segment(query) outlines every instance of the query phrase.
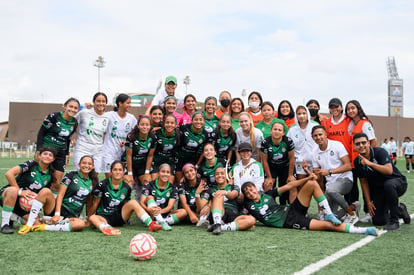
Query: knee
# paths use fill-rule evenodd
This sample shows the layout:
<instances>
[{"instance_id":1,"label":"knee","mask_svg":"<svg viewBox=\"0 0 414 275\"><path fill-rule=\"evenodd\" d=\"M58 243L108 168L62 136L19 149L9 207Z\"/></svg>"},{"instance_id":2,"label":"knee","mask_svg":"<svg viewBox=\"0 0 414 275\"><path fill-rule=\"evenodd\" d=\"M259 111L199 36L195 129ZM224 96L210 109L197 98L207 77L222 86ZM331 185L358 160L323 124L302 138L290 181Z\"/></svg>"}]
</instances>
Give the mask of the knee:
<instances>
[{"instance_id":1,"label":"knee","mask_svg":"<svg viewBox=\"0 0 414 275\"><path fill-rule=\"evenodd\" d=\"M71 222L71 227L72 231L79 231L83 230L84 227L86 227L86 223L82 220L81 219L77 219L72 221Z\"/></svg>"}]
</instances>

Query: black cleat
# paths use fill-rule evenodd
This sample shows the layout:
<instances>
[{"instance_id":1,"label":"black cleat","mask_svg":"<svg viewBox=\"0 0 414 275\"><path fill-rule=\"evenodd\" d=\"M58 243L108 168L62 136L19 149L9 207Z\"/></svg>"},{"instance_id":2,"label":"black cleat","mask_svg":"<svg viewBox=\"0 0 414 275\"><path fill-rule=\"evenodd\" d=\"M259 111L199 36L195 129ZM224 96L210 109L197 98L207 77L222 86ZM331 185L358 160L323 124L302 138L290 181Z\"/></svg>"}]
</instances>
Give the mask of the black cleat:
<instances>
[{"instance_id":1,"label":"black cleat","mask_svg":"<svg viewBox=\"0 0 414 275\"><path fill-rule=\"evenodd\" d=\"M411 220L411 218L408 212L405 204L404 203L400 203L398 207L399 209L400 218L402 218L405 224L410 224Z\"/></svg>"},{"instance_id":2,"label":"black cleat","mask_svg":"<svg viewBox=\"0 0 414 275\"><path fill-rule=\"evenodd\" d=\"M13 234L14 232L13 228L9 224L5 224L1 229L1 233L6 234Z\"/></svg>"},{"instance_id":3,"label":"black cleat","mask_svg":"<svg viewBox=\"0 0 414 275\"><path fill-rule=\"evenodd\" d=\"M388 223L384 226L384 230L390 231L399 230L400 228L399 222L390 222Z\"/></svg>"},{"instance_id":4,"label":"black cleat","mask_svg":"<svg viewBox=\"0 0 414 275\"><path fill-rule=\"evenodd\" d=\"M218 235L221 234L221 224L214 224L213 227L214 227L212 232L214 235Z\"/></svg>"}]
</instances>

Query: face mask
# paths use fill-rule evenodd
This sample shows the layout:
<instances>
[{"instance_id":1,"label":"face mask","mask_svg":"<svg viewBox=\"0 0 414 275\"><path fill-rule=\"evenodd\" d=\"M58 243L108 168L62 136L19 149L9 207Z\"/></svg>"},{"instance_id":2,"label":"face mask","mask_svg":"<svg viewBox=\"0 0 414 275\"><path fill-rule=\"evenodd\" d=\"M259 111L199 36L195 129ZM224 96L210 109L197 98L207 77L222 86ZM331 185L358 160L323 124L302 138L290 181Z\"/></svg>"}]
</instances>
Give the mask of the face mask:
<instances>
[{"instance_id":1,"label":"face mask","mask_svg":"<svg viewBox=\"0 0 414 275\"><path fill-rule=\"evenodd\" d=\"M316 116L317 115L319 110L317 109L309 109L310 115L312 116Z\"/></svg>"},{"instance_id":2,"label":"face mask","mask_svg":"<svg viewBox=\"0 0 414 275\"><path fill-rule=\"evenodd\" d=\"M230 100L228 99L224 99L220 101L221 106L226 107L228 107L230 104Z\"/></svg>"},{"instance_id":3,"label":"face mask","mask_svg":"<svg viewBox=\"0 0 414 275\"><path fill-rule=\"evenodd\" d=\"M255 109L259 107L260 106L260 102L258 102L250 101L248 104L250 108Z\"/></svg>"}]
</instances>

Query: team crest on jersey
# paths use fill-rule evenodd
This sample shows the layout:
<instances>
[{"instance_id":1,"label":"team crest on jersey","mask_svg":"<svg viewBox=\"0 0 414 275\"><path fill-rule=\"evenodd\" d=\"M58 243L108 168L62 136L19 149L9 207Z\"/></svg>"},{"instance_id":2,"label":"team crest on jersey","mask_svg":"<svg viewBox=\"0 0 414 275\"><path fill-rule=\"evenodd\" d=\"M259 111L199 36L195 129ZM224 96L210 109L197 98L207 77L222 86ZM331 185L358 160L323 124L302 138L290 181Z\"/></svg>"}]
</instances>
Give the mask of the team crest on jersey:
<instances>
[{"instance_id":1,"label":"team crest on jersey","mask_svg":"<svg viewBox=\"0 0 414 275\"><path fill-rule=\"evenodd\" d=\"M331 149L330 154L332 156L334 156L334 153Z\"/></svg>"},{"instance_id":2,"label":"team crest on jersey","mask_svg":"<svg viewBox=\"0 0 414 275\"><path fill-rule=\"evenodd\" d=\"M169 190L166 194L167 197L170 197L170 192Z\"/></svg>"},{"instance_id":3,"label":"team crest on jersey","mask_svg":"<svg viewBox=\"0 0 414 275\"><path fill-rule=\"evenodd\" d=\"M203 139L201 137L199 140L199 143L202 143Z\"/></svg>"},{"instance_id":4,"label":"team crest on jersey","mask_svg":"<svg viewBox=\"0 0 414 275\"><path fill-rule=\"evenodd\" d=\"M281 150L283 153L286 152L286 148L284 146Z\"/></svg>"},{"instance_id":5,"label":"team crest on jersey","mask_svg":"<svg viewBox=\"0 0 414 275\"><path fill-rule=\"evenodd\" d=\"M321 157L319 156L318 155L317 160L321 160Z\"/></svg>"},{"instance_id":6,"label":"team crest on jersey","mask_svg":"<svg viewBox=\"0 0 414 275\"><path fill-rule=\"evenodd\" d=\"M126 132L130 132L130 130L131 126L129 122L125 125L125 129L128 131Z\"/></svg>"},{"instance_id":7,"label":"team crest on jersey","mask_svg":"<svg viewBox=\"0 0 414 275\"><path fill-rule=\"evenodd\" d=\"M124 200L126 196L123 192L120 197L122 201L123 200Z\"/></svg>"},{"instance_id":8,"label":"team crest on jersey","mask_svg":"<svg viewBox=\"0 0 414 275\"><path fill-rule=\"evenodd\" d=\"M105 118L102 122L102 125L105 126L107 125L107 120Z\"/></svg>"}]
</instances>

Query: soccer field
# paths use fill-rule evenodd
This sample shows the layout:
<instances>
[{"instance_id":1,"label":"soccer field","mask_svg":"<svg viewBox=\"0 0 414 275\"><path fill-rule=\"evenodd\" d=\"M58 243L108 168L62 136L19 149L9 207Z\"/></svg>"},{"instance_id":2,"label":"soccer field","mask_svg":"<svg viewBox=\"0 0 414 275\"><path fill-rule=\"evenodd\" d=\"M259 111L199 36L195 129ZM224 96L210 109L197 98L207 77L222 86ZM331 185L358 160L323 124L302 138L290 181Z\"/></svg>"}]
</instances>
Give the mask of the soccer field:
<instances>
[{"instance_id":1,"label":"soccer field","mask_svg":"<svg viewBox=\"0 0 414 275\"><path fill-rule=\"evenodd\" d=\"M217 237L202 229L189 225L181 225L173 226L173 230L151 233L157 241L158 249L154 258L148 261L136 261L129 255L129 242L134 235L144 232L149 233L148 229L136 218L131 219L132 224L120 228L123 233L119 236L105 236L97 230L90 228L78 233L44 232L36 232L21 236L17 234L17 227L14 235L0 235L0 274L31 274L35 273L48 274L164 274L291 274L299 271L311 264L319 261L365 238L361 235L327 232L316 232L269 228L258 223L255 229L244 232L225 232ZM315 274L412 274L414 254L414 226L402 224L399 231L385 233L360 248L337 260L320 270ZM414 175L403 172L407 177L409 188L401 200L406 204L410 214L414 213L414 192L412 186L414 182ZM7 184L3 174L13 166L25 160L23 159L0 159L0 186ZM315 201L310 208L311 217L316 215L317 210ZM401 158L398 165L401 171L406 171Z\"/></svg>"}]
</instances>

